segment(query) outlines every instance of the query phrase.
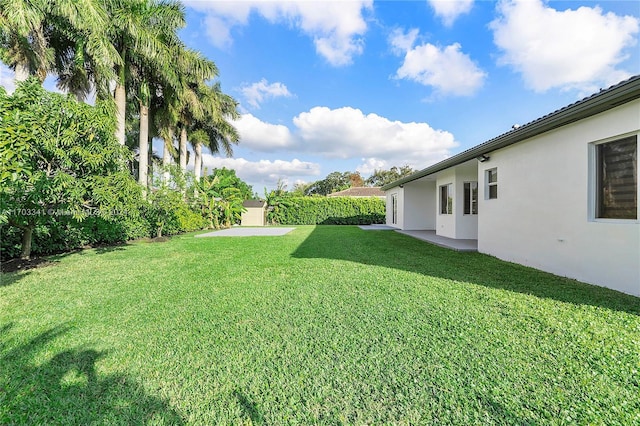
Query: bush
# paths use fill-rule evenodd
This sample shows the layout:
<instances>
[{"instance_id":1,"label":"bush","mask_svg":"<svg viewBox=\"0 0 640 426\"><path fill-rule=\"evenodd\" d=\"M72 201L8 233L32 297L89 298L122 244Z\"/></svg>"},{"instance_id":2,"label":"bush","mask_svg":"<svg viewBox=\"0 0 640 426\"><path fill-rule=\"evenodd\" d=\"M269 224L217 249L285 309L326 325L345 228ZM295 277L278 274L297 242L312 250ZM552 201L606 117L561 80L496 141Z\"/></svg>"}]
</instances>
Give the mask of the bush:
<instances>
[{"instance_id":1,"label":"bush","mask_svg":"<svg viewBox=\"0 0 640 426\"><path fill-rule=\"evenodd\" d=\"M147 216L150 226L152 235L158 237L203 229L207 226L207 221L200 213L195 211L189 206L180 192L167 187L161 187L151 194L149 198L150 204L147 209L146 218Z\"/></svg>"},{"instance_id":2,"label":"bush","mask_svg":"<svg viewBox=\"0 0 640 426\"><path fill-rule=\"evenodd\" d=\"M311 225L316 224L349 225L358 225L384 223L386 211L385 201L375 197L365 198L339 197L290 197L286 207L281 207L279 214L279 223L283 225Z\"/></svg>"}]
</instances>

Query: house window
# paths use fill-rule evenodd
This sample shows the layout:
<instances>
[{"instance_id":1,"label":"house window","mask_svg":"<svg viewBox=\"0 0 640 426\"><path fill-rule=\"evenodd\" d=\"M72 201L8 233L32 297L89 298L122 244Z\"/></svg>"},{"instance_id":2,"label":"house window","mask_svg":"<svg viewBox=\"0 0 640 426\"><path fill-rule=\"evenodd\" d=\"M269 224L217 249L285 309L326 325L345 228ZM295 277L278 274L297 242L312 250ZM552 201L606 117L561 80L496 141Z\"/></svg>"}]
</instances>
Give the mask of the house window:
<instances>
[{"instance_id":1,"label":"house window","mask_svg":"<svg viewBox=\"0 0 640 426\"><path fill-rule=\"evenodd\" d=\"M478 207L478 187L477 182L464 182L464 214L469 215L477 215Z\"/></svg>"},{"instance_id":2,"label":"house window","mask_svg":"<svg viewBox=\"0 0 640 426\"><path fill-rule=\"evenodd\" d=\"M391 195L392 205L392 224L397 224L397 194L393 194Z\"/></svg>"},{"instance_id":3,"label":"house window","mask_svg":"<svg viewBox=\"0 0 640 426\"><path fill-rule=\"evenodd\" d=\"M637 135L612 142L596 145L596 217L614 219L637 219L637 198L638 194Z\"/></svg>"},{"instance_id":4,"label":"house window","mask_svg":"<svg viewBox=\"0 0 640 426\"><path fill-rule=\"evenodd\" d=\"M498 178L497 169L493 168L485 171L485 199L497 199L498 191Z\"/></svg>"},{"instance_id":5,"label":"house window","mask_svg":"<svg viewBox=\"0 0 640 426\"><path fill-rule=\"evenodd\" d=\"M453 197L452 184L448 184L446 185L440 186L440 214L453 214Z\"/></svg>"}]
</instances>

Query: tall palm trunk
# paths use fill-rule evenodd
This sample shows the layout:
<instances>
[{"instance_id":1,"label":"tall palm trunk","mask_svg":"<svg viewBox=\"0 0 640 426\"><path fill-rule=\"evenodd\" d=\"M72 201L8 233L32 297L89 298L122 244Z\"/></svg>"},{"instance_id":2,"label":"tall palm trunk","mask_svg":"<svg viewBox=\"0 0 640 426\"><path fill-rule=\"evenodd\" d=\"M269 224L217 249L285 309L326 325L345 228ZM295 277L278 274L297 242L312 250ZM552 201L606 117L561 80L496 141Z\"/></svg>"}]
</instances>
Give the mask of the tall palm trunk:
<instances>
[{"instance_id":1,"label":"tall palm trunk","mask_svg":"<svg viewBox=\"0 0 640 426\"><path fill-rule=\"evenodd\" d=\"M195 153L194 160L194 172L196 180L199 180L201 176L202 168L202 144L200 143L194 142L194 149Z\"/></svg>"},{"instance_id":2,"label":"tall palm trunk","mask_svg":"<svg viewBox=\"0 0 640 426\"><path fill-rule=\"evenodd\" d=\"M171 158L169 149L168 144L172 143L172 137L164 139L163 152L163 156L162 161L163 169L162 180L164 184L168 184L170 178L170 174L168 168L170 164Z\"/></svg>"},{"instance_id":3,"label":"tall palm trunk","mask_svg":"<svg viewBox=\"0 0 640 426\"><path fill-rule=\"evenodd\" d=\"M118 82L115 89L116 117L117 121L116 126L116 136L121 145L125 145L126 136L125 133L125 125L126 103L126 90L125 85Z\"/></svg>"},{"instance_id":4,"label":"tall palm trunk","mask_svg":"<svg viewBox=\"0 0 640 426\"><path fill-rule=\"evenodd\" d=\"M126 91L125 80L126 76L125 71L125 65L124 65L117 67L117 78L114 95L114 98L116 106L116 137L121 145L125 146L126 138L125 130L126 122ZM121 55L123 62L126 65L126 50L122 50Z\"/></svg>"},{"instance_id":5,"label":"tall palm trunk","mask_svg":"<svg viewBox=\"0 0 640 426\"><path fill-rule=\"evenodd\" d=\"M22 82L26 80L29 76L29 68L27 64L23 63L17 63L15 69L15 78L16 82Z\"/></svg>"},{"instance_id":6,"label":"tall palm trunk","mask_svg":"<svg viewBox=\"0 0 640 426\"><path fill-rule=\"evenodd\" d=\"M146 190L148 177L149 135L149 107L142 102L140 102L140 121L139 144L139 172L138 181Z\"/></svg>"},{"instance_id":7,"label":"tall palm trunk","mask_svg":"<svg viewBox=\"0 0 640 426\"><path fill-rule=\"evenodd\" d=\"M187 131L185 126L182 126L181 128L179 144L179 165L182 172L186 172L187 162Z\"/></svg>"}]
</instances>

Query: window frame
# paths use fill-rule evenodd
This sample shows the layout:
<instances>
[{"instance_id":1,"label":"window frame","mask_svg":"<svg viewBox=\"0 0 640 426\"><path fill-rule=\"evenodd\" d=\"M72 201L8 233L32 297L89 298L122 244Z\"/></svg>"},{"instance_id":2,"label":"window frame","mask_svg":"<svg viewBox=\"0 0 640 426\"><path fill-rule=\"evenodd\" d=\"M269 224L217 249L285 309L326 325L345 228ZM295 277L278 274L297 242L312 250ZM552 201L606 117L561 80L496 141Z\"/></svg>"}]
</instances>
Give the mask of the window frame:
<instances>
[{"instance_id":1,"label":"window frame","mask_svg":"<svg viewBox=\"0 0 640 426\"><path fill-rule=\"evenodd\" d=\"M467 215L474 216L478 215L478 181L464 181L463 184L463 215ZM469 187L469 197L467 197L467 184ZM473 189L475 184L475 201L474 198L474 194ZM475 212L473 211L475 206Z\"/></svg>"},{"instance_id":2,"label":"window frame","mask_svg":"<svg viewBox=\"0 0 640 426\"><path fill-rule=\"evenodd\" d=\"M632 132L588 143L588 166L589 170L588 179L588 221L592 222L607 223L614 223L635 224L640 223L640 157L640 133L636 132ZM631 137L636 137L636 218L616 218L598 217L599 213L600 191L600 172L601 166L598 152L601 146L607 144L625 140Z\"/></svg>"},{"instance_id":3,"label":"window frame","mask_svg":"<svg viewBox=\"0 0 640 426\"><path fill-rule=\"evenodd\" d=\"M391 223L395 225L397 224L398 212L398 203L397 198L398 200L398 195L397 193L393 193L392 195L391 193L392 211L392 221Z\"/></svg>"},{"instance_id":4,"label":"window frame","mask_svg":"<svg viewBox=\"0 0 640 426\"><path fill-rule=\"evenodd\" d=\"M499 181L498 176L497 167L493 167L495 168L485 169L484 174L484 199L489 200L498 199L498 185ZM494 182L490 182L490 174L495 172L496 177ZM495 188L495 195L493 198L491 195L491 188Z\"/></svg>"},{"instance_id":5,"label":"window frame","mask_svg":"<svg viewBox=\"0 0 640 426\"><path fill-rule=\"evenodd\" d=\"M454 200L453 187L453 183L447 183L449 184L440 185L438 193L439 193L439 215L453 215L453 206ZM447 189L446 190L447 198L446 203L443 203L443 190Z\"/></svg>"}]
</instances>

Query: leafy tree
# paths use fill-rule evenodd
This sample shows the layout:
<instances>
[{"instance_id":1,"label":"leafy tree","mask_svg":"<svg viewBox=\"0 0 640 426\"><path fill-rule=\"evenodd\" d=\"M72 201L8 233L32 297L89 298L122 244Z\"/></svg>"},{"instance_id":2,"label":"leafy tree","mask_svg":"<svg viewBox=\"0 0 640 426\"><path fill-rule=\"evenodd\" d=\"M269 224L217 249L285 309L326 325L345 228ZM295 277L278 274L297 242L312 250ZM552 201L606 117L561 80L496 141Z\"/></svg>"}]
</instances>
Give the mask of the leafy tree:
<instances>
[{"instance_id":1,"label":"leafy tree","mask_svg":"<svg viewBox=\"0 0 640 426\"><path fill-rule=\"evenodd\" d=\"M351 173L350 172L349 177L350 187L361 187L365 186L365 185L364 181L359 172L355 171L357 172Z\"/></svg>"},{"instance_id":2,"label":"leafy tree","mask_svg":"<svg viewBox=\"0 0 640 426\"><path fill-rule=\"evenodd\" d=\"M109 215L107 203L95 196L109 182L101 177L128 174L125 167L128 151L119 146L114 138L113 114L109 104L98 101L95 107L78 102L71 97L45 91L34 77L19 85L12 96L8 96L4 90L0 90L0 145L10 148L7 156L3 150L3 168L0 172L3 181L0 203L4 221L10 226L23 230L21 258L30 258L33 229L53 214L71 214L76 220L82 220L90 214Z\"/></svg>"},{"instance_id":3,"label":"leafy tree","mask_svg":"<svg viewBox=\"0 0 640 426\"><path fill-rule=\"evenodd\" d=\"M219 178L219 182L217 186L221 191L226 188L237 188L243 201L253 198L253 188L237 176L235 170L224 168L214 169L211 174Z\"/></svg>"},{"instance_id":4,"label":"leafy tree","mask_svg":"<svg viewBox=\"0 0 640 426\"><path fill-rule=\"evenodd\" d=\"M336 171L331 173L324 179L312 183L307 187L305 195L326 195L349 188L351 183L350 175L353 173L349 172L345 172L341 173Z\"/></svg>"},{"instance_id":5,"label":"leafy tree","mask_svg":"<svg viewBox=\"0 0 640 426\"><path fill-rule=\"evenodd\" d=\"M244 200L251 198L252 194L252 188L236 176L234 170L223 168L214 170L213 174L205 176L196 181L197 196L203 216L206 218L211 228L218 229L222 226L228 227L240 220L241 214L244 210L243 203Z\"/></svg>"},{"instance_id":6,"label":"leafy tree","mask_svg":"<svg viewBox=\"0 0 640 426\"><path fill-rule=\"evenodd\" d=\"M299 196L297 197L305 196L307 189L310 185L306 183L296 183L290 192L291 192L292 196Z\"/></svg>"},{"instance_id":7,"label":"leafy tree","mask_svg":"<svg viewBox=\"0 0 640 426\"><path fill-rule=\"evenodd\" d=\"M296 205L292 200L291 194L286 191L286 185L279 179L276 188L268 193L265 187L264 195L267 206L267 212L266 219L269 224L280 224L284 219L284 213L287 208Z\"/></svg>"},{"instance_id":8,"label":"leafy tree","mask_svg":"<svg viewBox=\"0 0 640 426\"><path fill-rule=\"evenodd\" d=\"M374 170L374 173L366 180L366 184L379 187L385 185L414 173L414 171L409 165L405 165L400 167L393 166L388 170L378 169Z\"/></svg>"},{"instance_id":9,"label":"leafy tree","mask_svg":"<svg viewBox=\"0 0 640 426\"><path fill-rule=\"evenodd\" d=\"M246 210L243 206L243 198L238 188L229 187L222 190L222 198L219 202L223 225L229 228L232 224L240 222L241 217L241 213Z\"/></svg>"}]
</instances>

